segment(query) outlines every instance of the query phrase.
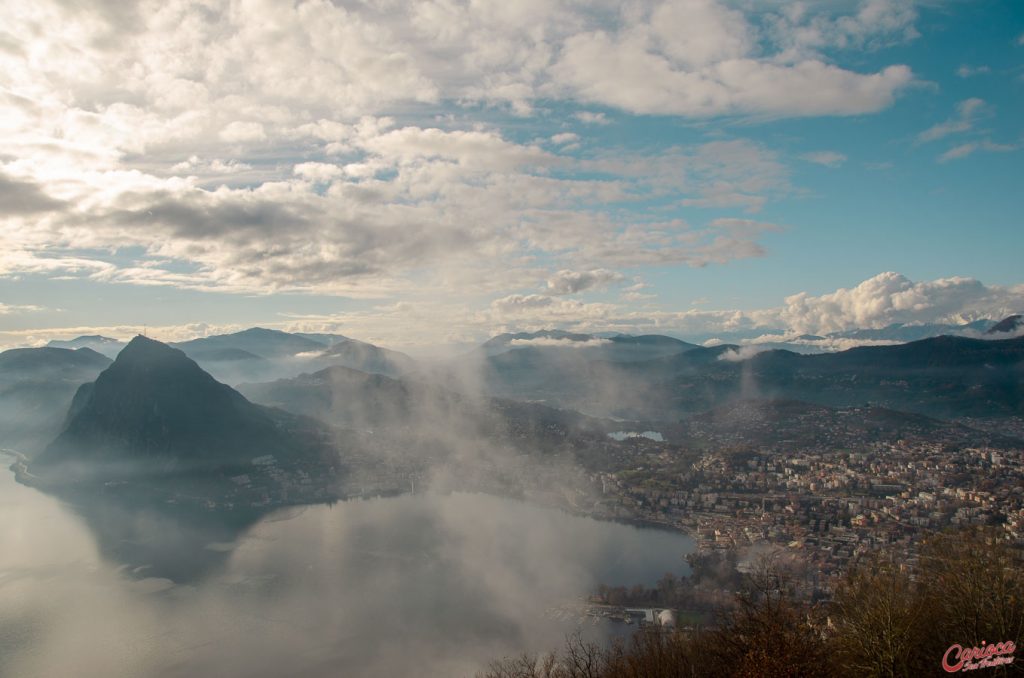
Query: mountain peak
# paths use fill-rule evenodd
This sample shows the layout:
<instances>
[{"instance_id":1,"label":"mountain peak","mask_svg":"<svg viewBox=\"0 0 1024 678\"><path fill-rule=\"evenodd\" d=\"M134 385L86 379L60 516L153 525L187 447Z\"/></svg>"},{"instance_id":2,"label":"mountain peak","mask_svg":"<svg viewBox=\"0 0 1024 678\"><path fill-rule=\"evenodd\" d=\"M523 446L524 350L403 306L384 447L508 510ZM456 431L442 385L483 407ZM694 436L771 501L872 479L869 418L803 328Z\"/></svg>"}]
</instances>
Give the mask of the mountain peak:
<instances>
[{"instance_id":1,"label":"mountain peak","mask_svg":"<svg viewBox=\"0 0 1024 678\"><path fill-rule=\"evenodd\" d=\"M1014 332L1019 328L1024 325L1024 318L1019 314L1014 314L1005 318L987 330L986 334L990 335Z\"/></svg>"},{"instance_id":2,"label":"mountain peak","mask_svg":"<svg viewBox=\"0 0 1024 678\"><path fill-rule=\"evenodd\" d=\"M181 351L158 341L140 335L133 338L110 366L99 375L96 381L81 388L72 405L65 430L49 448L44 459L97 457L150 458L219 462L257 456L261 453L277 454L288 447L268 412L250 403L236 391L214 379Z\"/></svg>"},{"instance_id":3,"label":"mountain peak","mask_svg":"<svg viewBox=\"0 0 1024 678\"><path fill-rule=\"evenodd\" d=\"M159 341L150 338L143 335L136 335L122 350L118 357L117 361L145 358L160 357L164 356L169 357L179 357L183 359L188 359L183 352Z\"/></svg>"},{"instance_id":4,"label":"mountain peak","mask_svg":"<svg viewBox=\"0 0 1024 678\"><path fill-rule=\"evenodd\" d=\"M198 365L182 351L159 341L137 334L118 354L112 366L122 370L134 371L141 370L148 373L152 371L165 372L173 372L179 374L190 374L210 378Z\"/></svg>"}]
</instances>

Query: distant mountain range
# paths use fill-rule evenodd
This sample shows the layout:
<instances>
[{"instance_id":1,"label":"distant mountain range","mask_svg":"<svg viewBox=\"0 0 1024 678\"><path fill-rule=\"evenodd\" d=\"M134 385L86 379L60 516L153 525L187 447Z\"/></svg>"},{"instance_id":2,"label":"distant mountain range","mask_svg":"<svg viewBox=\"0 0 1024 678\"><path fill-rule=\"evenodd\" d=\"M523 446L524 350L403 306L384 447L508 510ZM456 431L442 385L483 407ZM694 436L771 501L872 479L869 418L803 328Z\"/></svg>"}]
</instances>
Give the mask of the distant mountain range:
<instances>
[{"instance_id":1,"label":"distant mountain range","mask_svg":"<svg viewBox=\"0 0 1024 678\"><path fill-rule=\"evenodd\" d=\"M99 335L83 335L70 340L52 340L48 342L47 347L52 348L69 349L74 350L84 348L90 349L111 359L115 358L117 354L126 345L123 341Z\"/></svg>"},{"instance_id":2,"label":"distant mountain range","mask_svg":"<svg viewBox=\"0 0 1024 678\"><path fill-rule=\"evenodd\" d=\"M110 359L88 348L74 350L62 348L35 348L31 349L14 349L0 353L0 447L8 447L31 453L43 447L58 434L74 395L81 384L91 381L111 363Z\"/></svg>"},{"instance_id":3,"label":"distant mountain range","mask_svg":"<svg viewBox=\"0 0 1024 678\"><path fill-rule=\"evenodd\" d=\"M293 333L257 327L230 334L215 335L169 344L181 350L220 381L232 384L263 381L316 371L335 364L366 372L400 376L416 369L415 361L403 353L379 347L337 334L321 333ZM88 348L114 359L125 346L123 341L97 335L87 335L68 340L49 341L48 347L76 349Z\"/></svg>"},{"instance_id":4,"label":"distant mountain range","mask_svg":"<svg viewBox=\"0 0 1024 678\"><path fill-rule=\"evenodd\" d=\"M756 346L763 349L782 349L800 353L813 353L832 352L862 344L883 343L902 343L941 336L956 336L979 337L998 323L994 320L982 319L962 324L924 323L913 324L894 323L882 328L862 328L833 332L820 335L804 334L795 336L790 332L780 329L751 329L716 333L714 337L715 343L724 343ZM699 343L706 344L712 337L699 337Z\"/></svg>"},{"instance_id":5,"label":"distant mountain range","mask_svg":"<svg viewBox=\"0 0 1024 678\"><path fill-rule=\"evenodd\" d=\"M207 352L215 350L238 349L265 359L288 358L305 353L317 353L324 350L327 344L305 337L277 330L256 327L230 334L208 336L174 344L178 348L188 354L195 352Z\"/></svg>"},{"instance_id":6,"label":"distant mountain range","mask_svg":"<svg viewBox=\"0 0 1024 678\"><path fill-rule=\"evenodd\" d=\"M834 353L803 355L782 349L747 355L744 347L729 345L691 348L673 355L645 361L614 362L582 359L578 354L546 352L532 348L511 351L486 358L482 379L491 393L505 397L538 401L600 417L673 420L744 398L780 398L841 407L868 403L938 417L1024 415L1024 339L984 340L944 336L891 346L861 347Z\"/></svg>"},{"instance_id":7,"label":"distant mountain range","mask_svg":"<svg viewBox=\"0 0 1024 678\"><path fill-rule=\"evenodd\" d=\"M541 450L564 442L569 436L584 433L603 433L608 424L587 418L571 411L453 391L437 383L418 379L396 379L377 374L368 374L337 365L314 373L267 383L241 384L238 389L252 401L314 418L332 426L375 432L378 436L413 447L412 455L429 452L437 458L445 458L465 447L507 444L523 447L524 452Z\"/></svg>"},{"instance_id":8,"label":"distant mountain range","mask_svg":"<svg viewBox=\"0 0 1024 678\"><path fill-rule=\"evenodd\" d=\"M798 401L826 407L880 407L939 418L1024 416L1024 338L997 339L1020 331L1019 315L988 326L987 339L941 336L890 346L861 347L833 353L803 355L787 350L761 351L733 344L704 347L662 335L584 334L556 330L498 335L467 356L433 371L423 369L406 355L334 334L295 334L261 328L181 342L176 349L139 336L121 350L114 363L88 346L110 350L120 342L100 336L87 336L61 343L78 348L17 349L0 354L0 431L6 444L31 451L59 431L68 411L67 428L41 460L58 459L73 448L115 457L130 448L134 454L179 463L205 460L203 449L219 451L220 461L249 459L287 448L279 432L305 426L250 402L218 380L241 383L240 390L253 400L342 427L397 431L429 423L468 435L495 435L515 429L527 430L541 420L572 428L588 417L669 423L747 399ZM199 456L190 460L170 454L176 446L193 450ZM461 426L460 415L475 422L475 432ZM192 443L196 435L210 443L208 449Z\"/></svg>"}]
</instances>

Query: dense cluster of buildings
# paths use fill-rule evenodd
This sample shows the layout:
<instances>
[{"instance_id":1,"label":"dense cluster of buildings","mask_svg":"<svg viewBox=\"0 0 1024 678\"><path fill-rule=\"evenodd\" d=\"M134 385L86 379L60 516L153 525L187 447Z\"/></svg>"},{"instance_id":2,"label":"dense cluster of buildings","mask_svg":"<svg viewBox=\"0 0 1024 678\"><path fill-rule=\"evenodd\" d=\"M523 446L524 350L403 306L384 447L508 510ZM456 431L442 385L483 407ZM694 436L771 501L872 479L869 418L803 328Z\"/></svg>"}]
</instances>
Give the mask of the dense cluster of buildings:
<instances>
[{"instance_id":1,"label":"dense cluster of buildings","mask_svg":"<svg viewBox=\"0 0 1024 678\"><path fill-rule=\"evenodd\" d=\"M864 554L883 547L894 547L912 560L916 544L927 534L957 526L998 526L1010 540L1024 546L1024 449L953 448L942 442L900 441L893 443L866 443L855 450L818 447L788 450L709 451L699 455L685 467L681 467L678 450L651 441L634 448L632 463L615 471L594 473L592 477L599 498L592 513L597 517L627 519L684 530L696 538L699 549L743 549L760 545L777 545L800 556L810 567L816 588L827 591L833 578Z\"/></svg>"}]
</instances>

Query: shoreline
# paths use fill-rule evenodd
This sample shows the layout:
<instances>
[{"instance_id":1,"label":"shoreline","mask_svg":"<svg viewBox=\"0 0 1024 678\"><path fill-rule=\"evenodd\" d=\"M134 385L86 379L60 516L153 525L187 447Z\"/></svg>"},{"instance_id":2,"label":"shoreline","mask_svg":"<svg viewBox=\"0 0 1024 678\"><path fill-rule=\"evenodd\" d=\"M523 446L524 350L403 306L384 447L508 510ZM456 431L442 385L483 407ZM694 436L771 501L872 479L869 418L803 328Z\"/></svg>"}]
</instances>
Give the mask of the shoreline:
<instances>
[{"instance_id":1,"label":"shoreline","mask_svg":"<svg viewBox=\"0 0 1024 678\"><path fill-rule=\"evenodd\" d=\"M523 496L512 496L506 493L492 493L495 497L516 499L540 507L561 510L569 514L602 522L626 525L640 529L657 530L685 536L693 541L695 547L700 546L696 529L677 524L651 520L639 517L609 516L597 515L575 507L544 502L531 501ZM261 507L270 513L276 510L297 506L311 506L362 499L401 496L408 492L386 490L375 493L342 493L331 499L306 502L291 502ZM18 483L45 492L47 484L27 470L28 459L24 454L5 448L0 448L0 453L15 460L8 467L13 473ZM480 491L468 488L455 491ZM203 509L212 512L217 509Z\"/></svg>"}]
</instances>

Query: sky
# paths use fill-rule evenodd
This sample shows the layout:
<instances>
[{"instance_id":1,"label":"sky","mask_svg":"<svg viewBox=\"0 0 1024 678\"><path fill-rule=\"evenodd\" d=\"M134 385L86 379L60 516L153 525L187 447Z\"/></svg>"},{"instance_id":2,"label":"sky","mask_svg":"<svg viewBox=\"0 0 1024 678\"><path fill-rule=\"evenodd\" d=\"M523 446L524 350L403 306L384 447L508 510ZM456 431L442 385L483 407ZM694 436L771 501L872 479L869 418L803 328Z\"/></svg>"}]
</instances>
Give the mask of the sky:
<instances>
[{"instance_id":1,"label":"sky","mask_svg":"<svg viewBox=\"0 0 1024 678\"><path fill-rule=\"evenodd\" d=\"M960 322L1024 312L1024 5L1016 0L728 1L398 0L161 0L157 2L40 0L0 3L0 346L29 345L89 332L124 338L144 329L153 337L174 340L255 326L334 332L406 350L475 343L503 331L547 328L714 337L717 333L764 329L816 334L902 322Z\"/></svg>"}]
</instances>

